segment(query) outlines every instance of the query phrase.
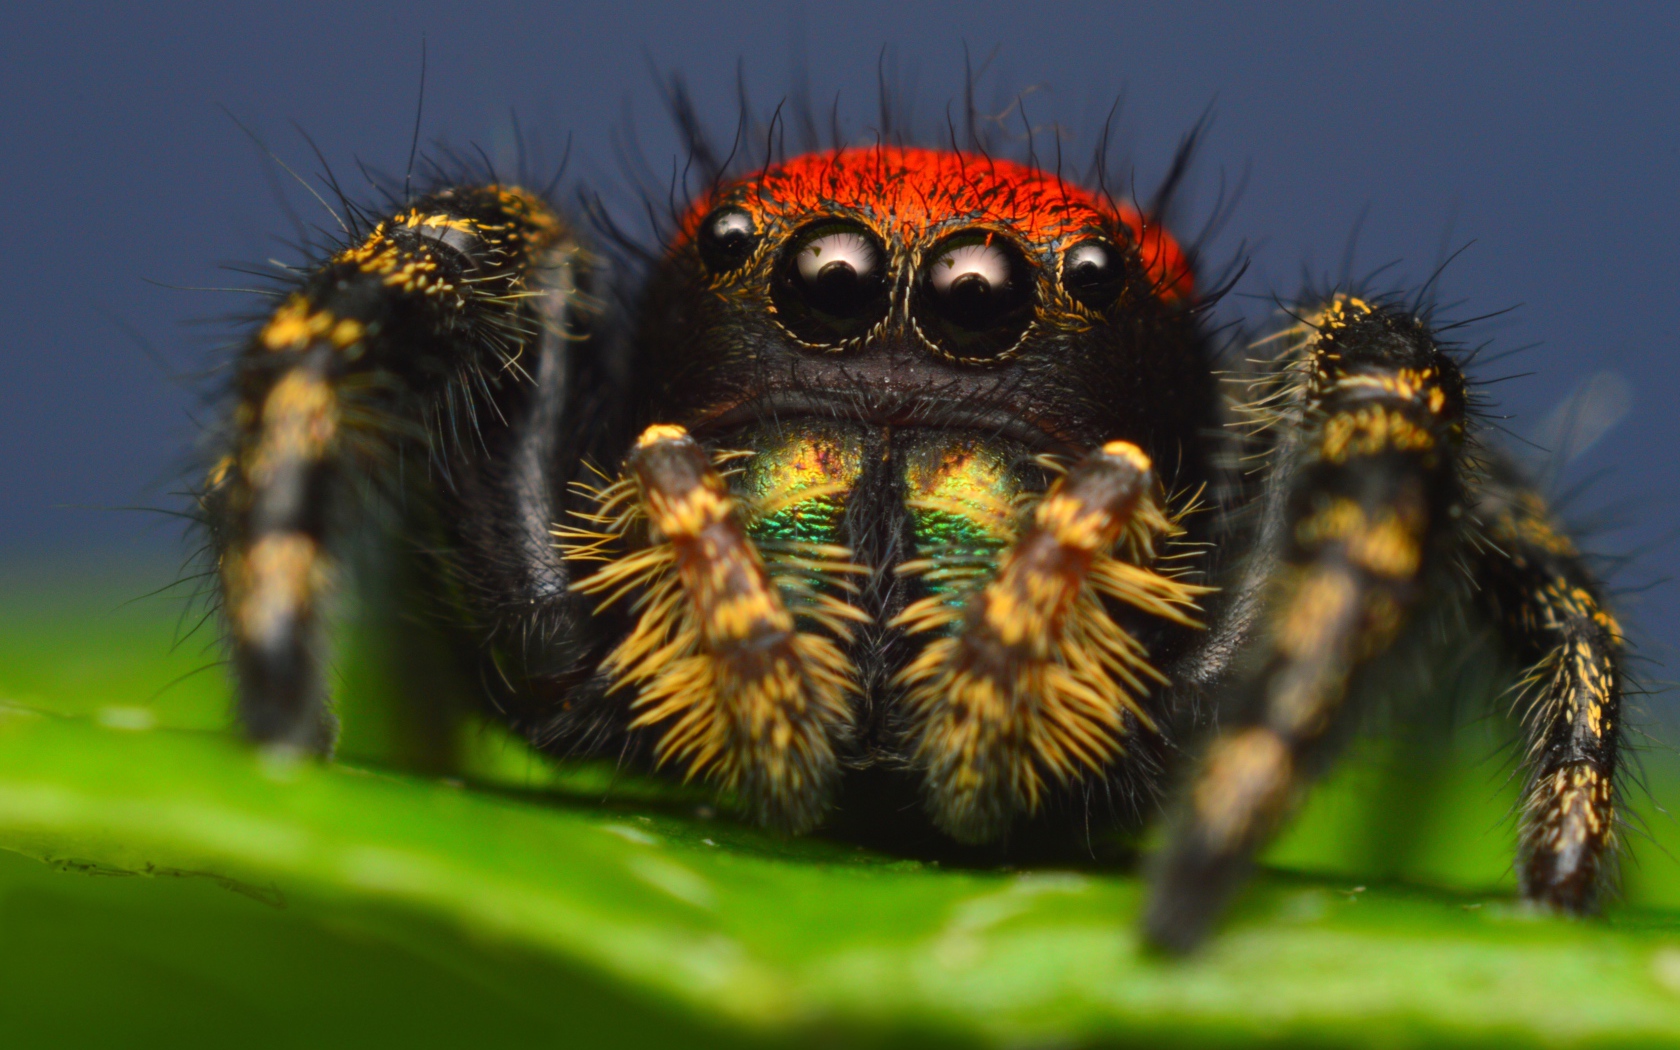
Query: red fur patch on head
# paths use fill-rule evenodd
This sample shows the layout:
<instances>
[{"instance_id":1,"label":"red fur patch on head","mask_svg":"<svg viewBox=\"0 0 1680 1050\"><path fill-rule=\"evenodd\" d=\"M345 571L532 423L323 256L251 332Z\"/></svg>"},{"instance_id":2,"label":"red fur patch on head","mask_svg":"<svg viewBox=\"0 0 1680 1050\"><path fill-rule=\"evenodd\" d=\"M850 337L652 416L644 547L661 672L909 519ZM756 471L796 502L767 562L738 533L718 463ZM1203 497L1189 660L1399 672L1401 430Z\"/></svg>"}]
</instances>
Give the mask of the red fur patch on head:
<instances>
[{"instance_id":1,"label":"red fur patch on head","mask_svg":"<svg viewBox=\"0 0 1680 1050\"><path fill-rule=\"evenodd\" d=\"M683 220L678 244L691 239L705 215L718 205L731 204L751 212L761 229L788 228L830 216L865 220L887 240L901 245L924 244L948 230L975 226L1008 229L1036 250L1055 251L1090 233L1128 233L1159 296L1165 302L1185 301L1193 295L1193 278L1183 251L1169 233L1131 208L1051 175L1012 161L946 150L880 146L806 154L725 185L698 200Z\"/></svg>"}]
</instances>

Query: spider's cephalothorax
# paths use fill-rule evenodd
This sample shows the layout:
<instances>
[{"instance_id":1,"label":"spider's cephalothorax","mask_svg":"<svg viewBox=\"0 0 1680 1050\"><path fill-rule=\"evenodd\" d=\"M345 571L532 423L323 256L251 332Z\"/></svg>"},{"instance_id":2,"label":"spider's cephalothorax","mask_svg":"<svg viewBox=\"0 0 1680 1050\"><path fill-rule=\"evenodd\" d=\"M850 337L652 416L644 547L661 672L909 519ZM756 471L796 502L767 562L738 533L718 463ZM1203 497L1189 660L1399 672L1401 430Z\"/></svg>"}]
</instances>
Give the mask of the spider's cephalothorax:
<instances>
[{"instance_id":1,"label":"spider's cephalothorax","mask_svg":"<svg viewBox=\"0 0 1680 1050\"><path fill-rule=\"evenodd\" d=\"M802 832L832 811L847 772L872 766L919 796L933 826L964 842L991 841L1062 802L1108 797L1146 818L1175 774L1187 781L1144 922L1155 942L1185 947L1201 934L1379 672L1385 652L1427 641L1407 625L1446 605L1493 625L1532 699L1529 793L1521 845L1524 894L1572 910L1591 907L1611 842L1622 639L1579 555L1504 459L1476 444L1461 371L1424 320L1395 304L1332 293L1301 304L1235 389L1218 381L1191 261L1154 218L1028 166L957 152L882 146L808 154L715 186L691 207L656 262L619 337L586 295L590 257L546 202L507 185L445 188L405 203L301 282L246 347L226 447L205 492L245 724L259 740L326 750L333 734L313 639L351 516L338 512L383 483L426 553L439 607L482 669L489 708L547 751L625 754L725 788L760 822Z\"/></svg>"}]
</instances>

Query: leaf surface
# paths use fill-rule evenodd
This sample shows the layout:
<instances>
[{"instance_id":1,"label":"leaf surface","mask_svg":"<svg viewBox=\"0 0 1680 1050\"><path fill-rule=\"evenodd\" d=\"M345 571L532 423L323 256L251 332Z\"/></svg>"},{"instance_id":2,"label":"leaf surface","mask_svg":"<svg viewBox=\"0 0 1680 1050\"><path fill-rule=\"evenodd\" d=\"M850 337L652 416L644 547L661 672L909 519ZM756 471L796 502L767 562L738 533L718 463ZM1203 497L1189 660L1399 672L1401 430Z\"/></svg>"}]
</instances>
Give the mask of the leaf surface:
<instances>
[{"instance_id":1,"label":"leaf surface","mask_svg":"<svg viewBox=\"0 0 1680 1050\"><path fill-rule=\"evenodd\" d=\"M209 671L198 700L145 701L160 684L169 630L155 609L102 614L72 603L51 630L0 617L0 784L0 888L0 1023L59 1045L226 1037L235 1025L244 1045L401 1038L415 1045L498 1045L518 1039L574 1045L809 1045L813 1040L928 1045L1641 1045L1680 1041L1680 928L1672 857L1642 849L1630 899L1596 921L1534 916L1510 898L1498 759L1470 745L1432 781L1447 814L1411 822L1407 849L1358 831L1393 803L1393 756L1348 768L1325 787L1206 953L1181 963L1141 955L1131 927L1141 893L1135 875L1097 870L951 870L824 839L779 840L711 815L686 795L637 786L600 799L609 782L588 768L553 773L504 741L479 735L478 785L341 764L287 763L257 755L214 727L226 690ZM1362 863L1437 885L1356 878Z\"/></svg>"}]
</instances>

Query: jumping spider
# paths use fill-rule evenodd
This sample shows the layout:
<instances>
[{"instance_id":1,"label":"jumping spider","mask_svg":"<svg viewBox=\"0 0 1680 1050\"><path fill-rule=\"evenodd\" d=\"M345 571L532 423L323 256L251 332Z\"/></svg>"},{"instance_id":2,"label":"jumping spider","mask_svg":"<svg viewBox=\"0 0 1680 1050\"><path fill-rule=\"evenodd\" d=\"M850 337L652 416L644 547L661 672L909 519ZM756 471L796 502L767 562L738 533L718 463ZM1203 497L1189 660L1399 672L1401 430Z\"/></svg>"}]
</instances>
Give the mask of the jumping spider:
<instances>
[{"instance_id":1,"label":"jumping spider","mask_svg":"<svg viewBox=\"0 0 1680 1050\"><path fill-rule=\"evenodd\" d=\"M1183 950L1202 936L1366 696L1385 652L1427 662L1425 617L1449 606L1498 636L1530 701L1518 872L1524 897L1568 911L1590 910L1609 866L1620 717L1622 637L1578 551L1508 458L1485 443L1456 353L1407 300L1331 292L1293 304L1252 365L1221 375L1204 276L1151 210L987 152L878 144L777 157L742 171L695 149L705 182L618 311L604 305L605 270L580 228L541 195L491 178L448 182L347 220L347 240L292 283L237 356L230 420L203 493L244 726L258 742L330 752L335 734L316 642L335 564L374 496L385 495L428 566L433 602L482 674L484 707L547 753L622 756L716 784L763 824L803 833L825 820L848 777L886 775L948 837L985 843L1046 814L1105 803L1120 819L1148 820L1176 780L1185 783L1142 922L1153 943Z\"/></svg>"}]
</instances>

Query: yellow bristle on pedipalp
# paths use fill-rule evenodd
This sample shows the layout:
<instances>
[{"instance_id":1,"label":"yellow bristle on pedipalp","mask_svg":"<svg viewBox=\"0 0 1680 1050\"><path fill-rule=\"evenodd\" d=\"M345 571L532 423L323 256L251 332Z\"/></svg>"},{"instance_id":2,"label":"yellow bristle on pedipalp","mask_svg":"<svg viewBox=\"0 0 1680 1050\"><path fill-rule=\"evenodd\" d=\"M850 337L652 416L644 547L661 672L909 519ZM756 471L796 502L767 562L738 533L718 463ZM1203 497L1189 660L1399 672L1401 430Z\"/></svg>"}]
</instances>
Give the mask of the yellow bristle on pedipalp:
<instances>
[{"instance_id":1,"label":"yellow bristle on pedipalp","mask_svg":"<svg viewBox=\"0 0 1680 1050\"><path fill-rule=\"evenodd\" d=\"M567 560L601 566L572 586L596 598L601 609L626 601L635 624L601 664L616 690L634 690L632 727L653 731L655 762L680 764L686 778L705 777L737 793L761 821L801 831L819 821L839 780L835 748L851 733L855 671L842 649L854 625L869 618L839 596L857 590L850 578L866 570L851 563L849 550L834 544L782 542L763 552L747 533L759 508L730 491L722 465L751 455L743 452L706 453L680 427L655 427L642 434L621 478L599 488L578 486L596 505L578 517L595 527L554 530Z\"/></svg>"},{"instance_id":2,"label":"yellow bristle on pedipalp","mask_svg":"<svg viewBox=\"0 0 1680 1050\"><path fill-rule=\"evenodd\" d=\"M1153 732L1155 723L1141 702L1151 685L1167 681L1148 661L1146 648L1112 617L1105 598L1183 626L1196 626L1197 599L1209 590L1151 570L1157 542L1183 532L1161 508L1146 456L1134 446L1117 441L1060 473L1045 494L1020 515L994 572L951 570L938 558L919 559L902 565L900 572L923 577L939 572L963 581L956 601L940 593L911 603L891 623L912 635L936 634L896 676L911 713L914 759L923 770L935 821L961 840L980 841L996 837L1014 813L1036 811L1051 780L1064 784L1108 766L1121 752L1129 721Z\"/></svg>"}]
</instances>

